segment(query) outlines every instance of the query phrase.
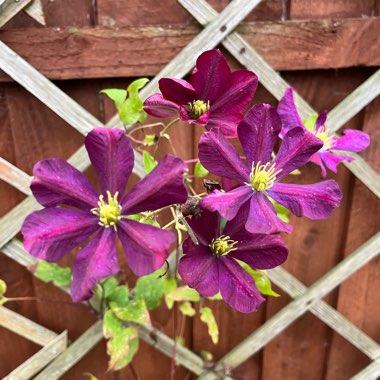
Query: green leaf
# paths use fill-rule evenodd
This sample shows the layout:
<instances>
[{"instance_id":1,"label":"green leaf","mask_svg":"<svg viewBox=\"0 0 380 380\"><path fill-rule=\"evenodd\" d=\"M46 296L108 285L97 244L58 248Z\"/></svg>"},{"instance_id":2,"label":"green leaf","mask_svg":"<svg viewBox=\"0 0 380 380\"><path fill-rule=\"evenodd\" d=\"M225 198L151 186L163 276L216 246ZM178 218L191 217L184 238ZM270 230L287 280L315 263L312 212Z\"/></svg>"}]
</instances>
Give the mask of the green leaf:
<instances>
[{"instance_id":1,"label":"green leaf","mask_svg":"<svg viewBox=\"0 0 380 380\"><path fill-rule=\"evenodd\" d=\"M150 316L146 305L144 299L138 300L130 300L125 306L121 307L115 302L110 302L111 309L116 316L121 320L149 326L151 325Z\"/></svg>"},{"instance_id":2,"label":"green leaf","mask_svg":"<svg viewBox=\"0 0 380 380\"><path fill-rule=\"evenodd\" d=\"M127 218L132 220L137 221L141 223L152 225L158 227L160 227L160 224L154 219L150 217L148 217L142 214L131 214L133 215L128 215Z\"/></svg>"},{"instance_id":3,"label":"green leaf","mask_svg":"<svg viewBox=\"0 0 380 380\"><path fill-rule=\"evenodd\" d=\"M115 277L110 277L102 281L101 280L101 284L104 292L104 297L106 298L120 285Z\"/></svg>"},{"instance_id":4,"label":"green leaf","mask_svg":"<svg viewBox=\"0 0 380 380\"><path fill-rule=\"evenodd\" d=\"M143 163L146 174L148 174L156 167L157 163L154 159L149 152L145 151L143 153Z\"/></svg>"},{"instance_id":5,"label":"green leaf","mask_svg":"<svg viewBox=\"0 0 380 380\"><path fill-rule=\"evenodd\" d=\"M116 287L106 298L109 304L113 304L117 306L118 307L125 307L129 302L129 290L128 286L124 285L123 285Z\"/></svg>"},{"instance_id":6,"label":"green leaf","mask_svg":"<svg viewBox=\"0 0 380 380\"><path fill-rule=\"evenodd\" d=\"M182 314L186 316L193 317L196 313L196 312L192 305L189 301L185 301L180 305L179 309Z\"/></svg>"},{"instance_id":7,"label":"green leaf","mask_svg":"<svg viewBox=\"0 0 380 380\"><path fill-rule=\"evenodd\" d=\"M201 321L205 323L208 327L208 332L211 338L213 343L215 344L218 342L219 336L219 329L212 311L209 307L204 307L200 309L200 317Z\"/></svg>"},{"instance_id":8,"label":"green leaf","mask_svg":"<svg viewBox=\"0 0 380 380\"><path fill-rule=\"evenodd\" d=\"M5 282L1 278L0 281L0 305L3 305L7 300L7 298L3 295L5 294L7 290L7 286Z\"/></svg>"},{"instance_id":9,"label":"green leaf","mask_svg":"<svg viewBox=\"0 0 380 380\"><path fill-rule=\"evenodd\" d=\"M240 261L239 260L239 264L243 267L243 269L251 275L255 281L257 287L261 294L275 297L279 297L280 295L279 294L272 290L271 283L267 276L265 271L258 270L254 270L247 264Z\"/></svg>"},{"instance_id":10,"label":"green leaf","mask_svg":"<svg viewBox=\"0 0 380 380\"><path fill-rule=\"evenodd\" d=\"M184 337L180 336L177 336L175 339L176 343L181 346L184 347L185 347L185 341Z\"/></svg>"},{"instance_id":11,"label":"green leaf","mask_svg":"<svg viewBox=\"0 0 380 380\"><path fill-rule=\"evenodd\" d=\"M146 119L146 114L143 110L143 102L140 98L138 92L140 89L144 87L149 80L146 78L141 78L134 81L127 87L128 97L119 108L119 116L124 124L133 124L138 121L142 121Z\"/></svg>"},{"instance_id":12,"label":"green leaf","mask_svg":"<svg viewBox=\"0 0 380 380\"><path fill-rule=\"evenodd\" d=\"M64 268L54 263L49 263L45 261L39 260L34 274L40 279L45 282L53 282L56 286L61 287L65 287L70 285L72 276L70 268Z\"/></svg>"},{"instance_id":13,"label":"green leaf","mask_svg":"<svg viewBox=\"0 0 380 380\"><path fill-rule=\"evenodd\" d=\"M155 144L157 138L155 134L147 134L146 136L145 134L144 141L144 145L147 146L151 146Z\"/></svg>"},{"instance_id":14,"label":"green leaf","mask_svg":"<svg viewBox=\"0 0 380 380\"><path fill-rule=\"evenodd\" d=\"M206 168L204 168L202 164L198 161L195 165L194 171L194 175L197 177L203 177L207 176L209 172L208 172Z\"/></svg>"},{"instance_id":15,"label":"green leaf","mask_svg":"<svg viewBox=\"0 0 380 380\"><path fill-rule=\"evenodd\" d=\"M88 377L89 377L90 380L98 380L98 378L94 375L91 373L88 372L83 374L84 375Z\"/></svg>"},{"instance_id":16,"label":"green leaf","mask_svg":"<svg viewBox=\"0 0 380 380\"><path fill-rule=\"evenodd\" d=\"M170 310L173 306L174 302L183 301L190 301L197 302L200 300L200 296L198 292L197 291L186 286L182 286L177 288L166 294L165 295L165 302Z\"/></svg>"},{"instance_id":17,"label":"green leaf","mask_svg":"<svg viewBox=\"0 0 380 380\"><path fill-rule=\"evenodd\" d=\"M127 91L123 89L103 89L105 90L101 90L100 93L106 94L110 99L114 101L115 105L115 107L119 110L120 106L121 107L127 96Z\"/></svg>"},{"instance_id":18,"label":"green leaf","mask_svg":"<svg viewBox=\"0 0 380 380\"><path fill-rule=\"evenodd\" d=\"M318 118L318 113L314 113L303 122L306 129L312 132L314 129L314 127Z\"/></svg>"},{"instance_id":19,"label":"green leaf","mask_svg":"<svg viewBox=\"0 0 380 380\"><path fill-rule=\"evenodd\" d=\"M137 351L139 346L138 331L136 326L131 326L125 327L122 321L115 316L111 310L109 310L104 314L103 323L103 334L106 339L108 339L107 346L107 352L110 357L109 366L109 370L119 370L129 364Z\"/></svg>"},{"instance_id":20,"label":"green leaf","mask_svg":"<svg viewBox=\"0 0 380 380\"><path fill-rule=\"evenodd\" d=\"M136 285L134 289L134 298L137 300L144 300L147 307L150 310L157 308L160 304L163 296L165 279L159 277L162 271L158 271L146 276L140 277L137 281Z\"/></svg>"}]
</instances>

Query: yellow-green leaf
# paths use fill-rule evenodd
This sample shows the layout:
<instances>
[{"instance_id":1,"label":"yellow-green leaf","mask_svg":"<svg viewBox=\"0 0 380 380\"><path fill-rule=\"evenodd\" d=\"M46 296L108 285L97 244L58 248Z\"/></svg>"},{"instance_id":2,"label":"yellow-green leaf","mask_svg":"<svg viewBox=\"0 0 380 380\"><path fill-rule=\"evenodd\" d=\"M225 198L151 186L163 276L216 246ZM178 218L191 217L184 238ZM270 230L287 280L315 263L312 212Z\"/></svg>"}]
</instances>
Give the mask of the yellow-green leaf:
<instances>
[{"instance_id":1,"label":"yellow-green leaf","mask_svg":"<svg viewBox=\"0 0 380 380\"><path fill-rule=\"evenodd\" d=\"M3 296L5 294L7 290L7 286L5 282L1 278L0 281L0 305L3 305L7 300L7 298Z\"/></svg>"},{"instance_id":2,"label":"yellow-green leaf","mask_svg":"<svg viewBox=\"0 0 380 380\"><path fill-rule=\"evenodd\" d=\"M124 89L105 89L100 91L100 93L102 93L106 95L112 100L114 101L115 105L115 106L119 111L119 109L125 100L127 96L127 91Z\"/></svg>"},{"instance_id":3,"label":"yellow-green leaf","mask_svg":"<svg viewBox=\"0 0 380 380\"><path fill-rule=\"evenodd\" d=\"M155 144L157 138L155 134L147 134L146 136L145 134L144 141L144 145L147 146L151 146Z\"/></svg>"},{"instance_id":4,"label":"yellow-green leaf","mask_svg":"<svg viewBox=\"0 0 380 380\"><path fill-rule=\"evenodd\" d=\"M162 299L164 288L165 278L159 277L162 271L158 271L148 275L139 278L134 289L134 298L137 300L143 299L146 305L149 310L152 310L156 308L160 305Z\"/></svg>"},{"instance_id":5,"label":"yellow-green leaf","mask_svg":"<svg viewBox=\"0 0 380 380\"><path fill-rule=\"evenodd\" d=\"M116 316L121 320L149 326L151 325L150 316L144 300L140 299L141 300L130 300L126 305L121 307L115 302L110 302L111 309Z\"/></svg>"},{"instance_id":6,"label":"yellow-green leaf","mask_svg":"<svg viewBox=\"0 0 380 380\"><path fill-rule=\"evenodd\" d=\"M245 263L241 262L239 262L243 269L252 276L255 281L257 287L261 294L275 297L279 297L280 295L274 291L272 290L271 283L267 276L265 271L257 270L253 270L250 266Z\"/></svg>"},{"instance_id":7,"label":"yellow-green leaf","mask_svg":"<svg viewBox=\"0 0 380 380\"><path fill-rule=\"evenodd\" d=\"M157 161L154 160L154 159L149 152L145 151L143 153L143 163L145 171L148 175L157 165Z\"/></svg>"},{"instance_id":8,"label":"yellow-green leaf","mask_svg":"<svg viewBox=\"0 0 380 380\"><path fill-rule=\"evenodd\" d=\"M116 287L113 291L108 294L106 298L109 304L113 303L115 305L119 307L125 307L129 302L129 290L128 286L124 285L123 285Z\"/></svg>"},{"instance_id":9,"label":"yellow-green leaf","mask_svg":"<svg viewBox=\"0 0 380 380\"><path fill-rule=\"evenodd\" d=\"M196 312L192 305L189 301L185 301L180 305L179 309L182 314L186 316L193 317L196 313Z\"/></svg>"},{"instance_id":10,"label":"yellow-green leaf","mask_svg":"<svg viewBox=\"0 0 380 380\"><path fill-rule=\"evenodd\" d=\"M165 302L170 310L173 306L174 302L183 301L191 301L196 302L200 300L200 296L198 292L195 290L186 286L182 286L177 288L166 294L165 295Z\"/></svg>"},{"instance_id":11,"label":"yellow-green leaf","mask_svg":"<svg viewBox=\"0 0 380 380\"><path fill-rule=\"evenodd\" d=\"M211 338L213 343L215 344L218 342L219 338L219 329L212 311L209 307L204 307L200 309L200 317L201 321L205 323L208 327L208 332Z\"/></svg>"},{"instance_id":12,"label":"yellow-green leaf","mask_svg":"<svg viewBox=\"0 0 380 380\"><path fill-rule=\"evenodd\" d=\"M197 177L203 177L207 176L209 172L208 171L206 168L204 168L202 164L198 161L195 165L194 171L194 175Z\"/></svg>"},{"instance_id":13,"label":"yellow-green leaf","mask_svg":"<svg viewBox=\"0 0 380 380\"><path fill-rule=\"evenodd\" d=\"M315 113L313 114L305 120L304 119L304 124L305 128L312 132L316 123L316 122L318 118L318 113Z\"/></svg>"},{"instance_id":14,"label":"yellow-green leaf","mask_svg":"<svg viewBox=\"0 0 380 380\"><path fill-rule=\"evenodd\" d=\"M103 322L103 334L106 339L108 339L107 346L107 352L110 357L109 364L109 370L119 370L129 364L137 351L139 343L137 327L133 326L125 327L122 321L113 314L112 310L108 310L104 315Z\"/></svg>"},{"instance_id":15,"label":"yellow-green leaf","mask_svg":"<svg viewBox=\"0 0 380 380\"><path fill-rule=\"evenodd\" d=\"M63 287L69 286L71 283L71 278L72 276L70 268L64 268L54 263L49 263L45 261L41 260L38 263L34 273L36 277L37 277L43 281L48 282L53 282L56 286Z\"/></svg>"}]
</instances>

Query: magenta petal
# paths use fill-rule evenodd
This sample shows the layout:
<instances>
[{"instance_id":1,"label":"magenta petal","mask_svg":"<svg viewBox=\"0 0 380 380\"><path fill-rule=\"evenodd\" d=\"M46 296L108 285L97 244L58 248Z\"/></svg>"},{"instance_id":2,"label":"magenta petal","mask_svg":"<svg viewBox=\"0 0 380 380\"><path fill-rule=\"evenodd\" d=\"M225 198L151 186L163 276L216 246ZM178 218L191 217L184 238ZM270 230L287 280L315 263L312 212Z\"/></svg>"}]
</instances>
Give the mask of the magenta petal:
<instances>
[{"instance_id":1,"label":"magenta petal","mask_svg":"<svg viewBox=\"0 0 380 380\"><path fill-rule=\"evenodd\" d=\"M128 264L131 269L136 275L140 276L148 274L160 268L164 263L169 253L170 246L174 243L176 237L174 233L128 219L123 219L117 223L118 234L124 248Z\"/></svg>"},{"instance_id":2,"label":"magenta petal","mask_svg":"<svg viewBox=\"0 0 380 380\"><path fill-rule=\"evenodd\" d=\"M190 244L184 245L184 256L180 259L178 271L181 277L188 286L197 290L203 297L210 297L219 292L219 275L217 257L213 255L209 247L202 245L196 246L190 242ZM185 250L185 247L191 247L190 250ZM189 238L185 240L190 240Z\"/></svg>"},{"instance_id":3,"label":"magenta petal","mask_svg":"<svg viewBox=\"0 0 380 380\"><path fill-rule=\"evenodd\" d=\"M230 256L247 263L251 267L255 269L270 269L282 264L286 261L288 254L288 250L281 237L261 234L250 234L250 236L245 236L245 240L241 240L242 236L236 235L228 235L234 240L238 240L238 244L236 246L237 250L230 253ZM226 230L224 234L228 234Z\"/></svg>"},{"instance_id":4,"label":"magenta petal","mask_svg":"<svg viewBox=\"0 0 380 380\"><path fill-rule=\"evenodd\" d=\"M365 149L369 146L370 142L370 138L368 134L361 131L354 130L350 129L346 129L343 133L343 136L337 139L332 149L337 150L345 150L355 152L359 152Z\"/></svg>"},{"instance_id":5,"label":"magenta petal","mask_svg":"<svg viewBox=\"0 0 380 380\"><path fill-rule=\"evenodd\" d=\"M322 112L319 114L314 127L314 130L318 130L320 127L324 125L327 119L327 112Z\"/></svg>"},{"instance_id":6,"label":"magenta petal","mask_svg":"<svg viewBox=\"0 0 380 380\"><path fill-rule=\"evenodd\" d=\"M116 246L116 235L113 228L103 228L91 242L77 254L73 267L73 281L71 287L71 294L74 302L79 302L88 299L92 296L92 290L98 281L103 278L115 275L119 270L119 266L117 261Z\"/></svg>"},{"instance_id":7,"label":"magenta petal","mask_svg":"<svg viewBox=\"0 0 380 380\"><path fill-rule=\"evenodd\" d=\"M208 210L213 211L218 211L225 219L230 220L234 218L239 210L245 202L251 198L253 194L253 192L251 188L247 186L241 186L237 188L228 192L223 192L216 190L213 193L206 196L200 201L199 206Z\"/></svg>"},{"instance_id":8,"label":"magenta petal","mask_svg":"<svg viewBox=\"0 0 380 380\"><path fill-rule=\"evenodd\" d=\"M90 209L97 206L99 195L83 174L78 170L62 159L48 159L39 162L34 166L33 173L34 179L32 180L31 189L35 197L39 203L46 207L50 207L64 204L77 207L83 209Z\"/></svg>"},{"instance_id":9,"label":"magenta petal","mask_svg":"<svg viewBox=\"0 0 380 380\"><path fill-rule=\"evenodd\" d=\"M219 127L224 136L236 137L237 133L236 130L239 123L243 117L243 113L248 105L252 100L256 90L258 82L257 76L249 70L239 70L232 73L232 82L231 87L210 107L211 115L207 128Z\"/></svg>"},{"instance_id":10,"label":"magenta petal","mask_svg":"<svg viewBox=\"0 0 380 380\"><path fill-rule=\"evenodd\" d=\"M289 209L297 216L305 216L311 219L322 219L330 217L333 210L338 207L342 196L338 183L333 180L329 180L310 185L300 185L281 183L275 183L268 193L271 197L284 206Z\"/></svg>"},{"instance_id":11,"label":"magenta petal","mask_svg":"<svg viewBox=\"0 0 380 380\"><path fill-rule=\"evenodd\" d=\"M134 153L130 142L122 130L118 129L102 128L95 128L85 137L85 145L101 186L101 190L104 196L108 190L113 195L118 191L120 197L124 194L127 181L132 171L134 164Z\"/></svg>"},{"instance_id":12,"label":"magenta petal","mask_svg":"<svg viewBox=\"0 0 380 380\"><path fill-rule=\"evenodd\" d=\"M190 82L200 96L200 99L204 101L210 101L211 105L212 105L227 92L232 82L232 78L231 71L225 58L219 50L214 49L205 52L198 57L196 64L196 68L191 76Z\"/></svg>"},{"instance_id":13,"label":"magenta petal","mask_svg":"<svg viewBox=\"0 0 380 380\"><path fill-rule=\"evenodd\" d=\"M189 113L189 111L183 106L181 106L179 110L179 115L181 120L191 124L192 123L194 123L199 124L204 126L208 123L210 116L210 111L208 111L203 114L197 119L193 119Z\"/></svg>"},{"instance_id":14,"label":"magenta petal","mask_svg":"<svg viewBox=\"0 0 380 380\"><path fill-rule=\"evenodd\" d=\"M252 107L247 113L238 127L238 131L239 139L243 147L249 167L253 162L256 164L260 162L264 164L271 160L271 155L279 133L281 129L281 121L275 109L268 104L259 104Z\"/></svg>"},{"instance_id":15,"label":"magenta petal","mask_svg":"<svg viewBox=\"0 0 380 380\"><path fill-rule=\"evenodd\" d=\"M226 140L219 130L214 128L214 129L204 134L201 138L199 144L199 158L204 167L212 173L224 177L230 178L242 183L249 182L249 178L250 172L239 156L233 145Z\"/></svg>"},{"instance_id":16,"label":"magenta petal","mask_svg":"<svg viewBox=\"0 0 380 380\"><path fill-rule=\"evenodd\" d=\"M270 234L274 233L285 232L290 233L292 229L291 225L282 221L278 217L274 207L265 194L261 193L256 193L251 199L249 214L245 227L249 232L257 234Z\"/></svg>"},{"instance_id":17,"label":"magenta petal","mask_svg":"<svg viewBox=\"0 0 380 380\"><path fill-rule=\"evenodd\" d=\"M161 94L153 94L145 100L144 105L144 109L149 115L161 118L168 118L177 116L180 106L175 103L165 99Z\"/></svg>"},{"instance_id":18,"label":"magenta petal","mask_svg":"<svg viewBox=\"0 0 380 380\"><path fill-rule=\"evenodd\" d=\"M177 157L170 155L166 155L152 171L131 189L131 190L124 198L121 203L123 208L123 215L135 214L150 210L155 210L165 206L177 203L184 203L187 198L187 192L183 182L183 175L187 167L183 160Z\"/></svg>"},{"instance_id":19,"label":"magenta petal","mask_svg":"<svg viewBox=\"0 0 380 380\"><path fill-rule=\"evenodd\" d=\"M297 111L294 100L294 91L292 87L288 87L285 91L284 95L278 104L277 111L280 116L282 123L282 127L281 136L285 135L288 131L296 127L303 127L302 121Z\"/></svg>"},{"instance_id":20,"label":"magenta petal","mask_svg":"<svg viewBox=\"0 0 380 380\"><path fill-rule=\"evenodd\" d=\"M163 78L159 80L159 87L162 94L165 99L175 103L179 105L184 105L188 103L198 99L197 93L191 84L190 84L184 80L180 79L172 78Z\"/></svg>"},{"instance_id":21,"label":"magenta petal","mask_svg":"<svg viewBox=\"0 0 380 380\"><path fill-rule=\"evenodd\" d=\"M187 221L198 239L202 244L207 245L211 242L213 238L220 236L220 215L216 212L212 212L202 208L200 216L193 216Z\"/></svg>"},{"instance_id":22,"label":"magenta petal","mask_svg":"<svg viewBox=\"0 0 380 380\"><path fill-rule=\"evenodd\" d=\"M323 162L322 157L324 152L318 151L320 152L318 152L311 156L310 161L319 166L320 166L321 170L321 177L324 178L326 177L327 171L326 173L326 168ZM326 152L327 153L331 154L332 153Z\"/></svg>"},{"instance_id":23,"label":"magenta petal","mask_svg":"<svg viewBox=\"0 0 380 380\"><path fill-rule=\"evenodd\" d=\"M337 173L337 166L343 161L351 162L355 159L353 158L348 156L344 156L334 153L327 151L320 151L315 154L312 158L317 155L319 156L322 163L326 165L329 169L335 173ZM322 172L322 177L324 177L323 174ZM315 162L314 159L313 162Z\"/></svg>"},{"instance_id":24,"label":"magenta petal","mask_svg":"<svg viewBox=\"0 0 380 380\"><path fill-rule=\"evenodd\" d=\"M97 217L89 212L74 210L54 208L49 208L34 212L27 217L22 226L21 231L24 238L24 248L33 256L51 262L56 262L67 254L73 249L84 241L99 228Z\"/></svg>"},{"instance_id":25,"label":"magenta petal","mask_svg":"<svg viewBox=\"0 0 380 380\"><path fill-rule=\"evenodd\" d=\"M261 303L265 301L258 290L253 279L232 257L226 256L219 258L219 284L222 297L227 304L233 308L243 313L248 313L256 311Z\"/></svg>"},{"instance_id":26,"label":"magenta petal","mask_svg":"<svg viewBox=\"0 0 380 380\"><path fill-rule=\"evenodd\" d=\"M292 128L284 137L278 153L273 161L276 165L276 171L281 170L281 171L277 176L277 181L291 172L301 167L307 163L313 154L320 150L323 145L322 141L313 134L306 130L301 128Z\"/></svg>"}]
</instances>

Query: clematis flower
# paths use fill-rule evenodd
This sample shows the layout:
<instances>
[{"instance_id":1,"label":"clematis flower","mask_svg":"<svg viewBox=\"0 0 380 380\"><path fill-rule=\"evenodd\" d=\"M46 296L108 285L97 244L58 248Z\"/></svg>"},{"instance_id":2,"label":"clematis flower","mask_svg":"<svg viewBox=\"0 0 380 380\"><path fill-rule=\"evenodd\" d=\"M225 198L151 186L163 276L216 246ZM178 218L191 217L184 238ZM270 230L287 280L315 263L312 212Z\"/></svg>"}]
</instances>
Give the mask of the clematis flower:
<instances>
[{"instance_id":1,"label":"clematis flower","mask_svg":"<svg viewBox=\"0 0 380 380\"><path fill-rule=\"evenodd\" d=\"M199 56L189 82L181 79L169 78L164 78L159 81L160 94L155 94L146 99L144 103L144 110L150 115L161 118L172 117L179 115L180 119L189 123L196 123L204 126L208 129L218 127L225 136L236 136L236 127L243 117L243 113L253 97L259 80L255 74L247 70L231 71L225 58L219 50L209 50Z\"/></svg>"},{"instance_id":2,"label":"clematis flower","mask_svg":"<svg viewBox=\"0 0 380 380\"><path fill-rule=\"evenodd\" d=\"M285 135L276 157L272 160L272 152L281 128L281 122L275 109L268 104L260 104L253 107L246 115L237 128L239 138L246 156L247 164L242 161L234 147L216 130L212 130L206 133L201 137L199 145L199 158L204 167L212 173L224 177L237 181L238 186L228 192L215 191L201 200L200 206L211 211L218 211L225 219L231 220L240 212L246 219L245 229L252 233L274 233L282 231L291 232L291 226L279 219L269 197L291 210L297 216L304 216L314 219L323 219L329 217L341 200L342 194L336 181L329 180L311 185L301 185L284 183L280 182L286 175L306 164L310 157L322 147L322 141L315 136L302 128L294 128Z\"/></svg>"},{"instance_id":3,"label":"clematis flower","mask_svg":"<svg viewBox=\"0 0 380 380\"><path fill-rule=\"evenodd\" d=\"M239 217L227 223L224 228L221 228L221 219L219 213L203 210L200 217L192 217L189 223L200 244L195 245L189 237L184 241L183 248L184 255L179 261L179 273L188 286L195 288L203 297L211 297L220 292L223 299L230 306L241 312L247 313L255 311L264 300L257 288L253 279L240 265L237 260L244 262L254 269L271 269L283 263L287 259L288 249L279 236L264 235L248 233L244 228Z\"/></svg>"},{"instance_id":4,"label":"clematis flower","mask_svg":"<svg viewBox=\"0 0 380 380\"><path fill-rule=\"evenodd\" d=\"M287 88L283 97L279 102L277 110L281 118L283 126L282 129L282 136L292 129L299 127L307 129L323 142L323 146L320 150L310 157L310 161L320 166L322 173L322 177L326 177L326 167L336 174L338 164L344 160L349 162L354 161L352 157L341 154L335 151L342 151L359 152L367 148L370 143L370 139L369 135L361 131L346 129L343 133L343 137L338 137L331 135L325 126L327 116L326 112L320 113L314 125L310 127L303 123L297 111L294 100L293 88Z\"/></svg>"},{"instance_id":5,"label":"clematis flower","mask_svg":"<svg viewBox=\"0 0 380 380\"><path fill-rule=\"evenodd\" d=\"M82 173L62 159L49 159L38 162L34 168L31 189L38 202L47 208L32 213L25 220L21 230L24 237L24 247L32 256L51 262L56 262L66 255L74 248L90 238L89 242L76 256L73 268L72 297L75 302L87 299L92 295L91 290L99 279L116 274L119 270L116 252L116 237L119 237L125 252L128 265L136 275L144 275L152 272L161 267L167 257L169 248L176 239L173 233L129 219L128 216L150 210L155 210L174 203L182 203L187 199L187 193L183 183L183 176L186 166L181 159L169 155L162 159L155 169L125 194L126 185L134 165L134 153L128 138L118 129L95 128L85 137L85 145L100 182L101 194L99 194ZM58 208L59 204L77 208Z\"/></svg>"}]
</instances>

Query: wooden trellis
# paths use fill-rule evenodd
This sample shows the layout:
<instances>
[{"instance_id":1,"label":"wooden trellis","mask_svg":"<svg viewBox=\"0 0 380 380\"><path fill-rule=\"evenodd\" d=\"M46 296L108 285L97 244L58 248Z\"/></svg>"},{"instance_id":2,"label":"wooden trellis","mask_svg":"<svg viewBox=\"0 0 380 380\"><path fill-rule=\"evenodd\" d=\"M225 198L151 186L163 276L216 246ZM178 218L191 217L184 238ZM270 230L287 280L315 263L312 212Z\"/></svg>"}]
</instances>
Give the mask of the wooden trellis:
<instances>
[{"instance_id":1,"label":"wooden trellis","mask_svg":"<svg viewBox=\"0 0 380 380\"><path fill-rule=\"evenodd\" d=\"M200 357L188 349L181 346L176 346L176 361L203 379L227 378L226 371L237 367L263 347L300 316L309 311L334 330L371 359L372 363L356 375L354 379L376 379L380 374L380 345L321 299L351 275L380 253L380 233L378 233L308 288L282 268L276 268L268 273L271 280L295 299L277 313L221 359L213 369L205 369L205 364ZM205 0L177 0L204 28L142 91L143 98L156 91L158 80L162 77L184 77L194 65L195 58L205 50L211 49L221 43L242 65L258 74L261 82L274 97L279 99L288 85L281 77L234 29L252 10L260 1L233 0L219 15ZM5 308L0 306L0 325L5 327L43 346L41 350L9 375L9 379L30 378L43 369L35 379L57 379L75 364L102 339L101 322L97 322L79 338L67 348L67 332L58 335ZM83 134L88 133L93 127L103 124L57 87L5 44L0 41L0 68L62 118L71 126ZM0 158L0 178L29 196L0 220L0 247L5 254L23 266L35 264L35 259L25 252L20 241L15 238L26 215L40 207L31 195L29 188L31 177L10 163ZM380 94L380 70L378 70L329 113L327 125L330 131L336 132L349 120ZM356 158L354 162L344 164L370 191L380 198L380 176L358 154L346 153ZM139 334L142 339L171 358L175 345L174 340L154 328L140 327ZM11 1L5 0L10 13L0 18L0 27L19 11L31 4L30 0ZM89 167L90 161L83 146L67 160L81 171ZM296 101L302 118L306 118L315 110L296 93ZM144 172L140 153L135 152L134 174L142 177ZM121 128L120 118L116 115L104 126Z\"/></svg>"}]
</instances>

